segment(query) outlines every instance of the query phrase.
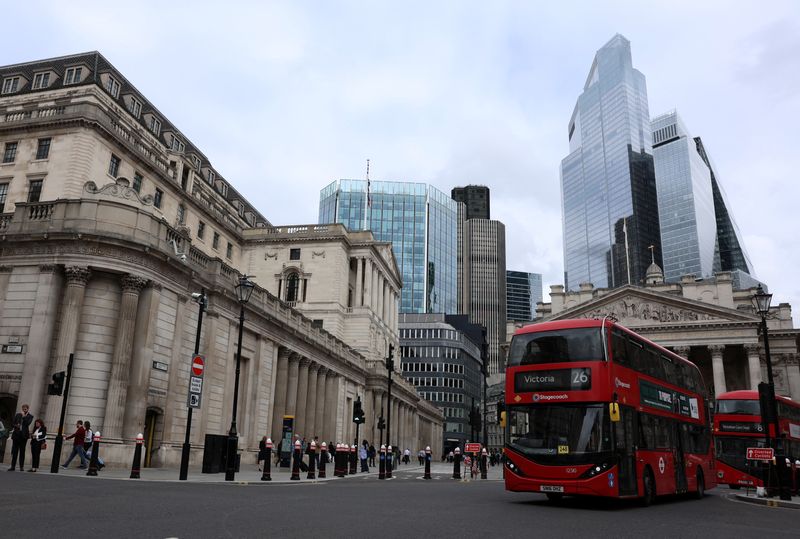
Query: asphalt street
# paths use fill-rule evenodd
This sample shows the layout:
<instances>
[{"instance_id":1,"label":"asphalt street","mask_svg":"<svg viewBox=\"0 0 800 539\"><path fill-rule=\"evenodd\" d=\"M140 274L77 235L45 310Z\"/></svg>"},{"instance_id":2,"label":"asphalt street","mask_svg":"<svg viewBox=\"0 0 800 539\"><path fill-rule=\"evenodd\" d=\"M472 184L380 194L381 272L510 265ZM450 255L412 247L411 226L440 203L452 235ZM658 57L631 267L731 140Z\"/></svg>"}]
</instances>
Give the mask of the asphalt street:
<instances>
[{"instance_id":1,"label":"asphalt street","mask_svg":"<svg viewBox=\"0 0 800 539\"><path fill-rule=\"evenodd\" d=\"M566 499L559 505L551 505L543 495L506 492L500 480L461 482L450 479L446 474L436 474L433 481L420 480L420 470L398 471L392 481L379 481L373 476L356 476L325 483L259 483L239 484L120 480L79 476L0 472L0 520L3 537L137 537L141 538L310 537L461 537L648 537L800 537L800 510L760 507L729 499L726 487L712 490L702 501L680 498L665 499L646 509L634 503L592 499Z\"/></svg>"}]
</instances>

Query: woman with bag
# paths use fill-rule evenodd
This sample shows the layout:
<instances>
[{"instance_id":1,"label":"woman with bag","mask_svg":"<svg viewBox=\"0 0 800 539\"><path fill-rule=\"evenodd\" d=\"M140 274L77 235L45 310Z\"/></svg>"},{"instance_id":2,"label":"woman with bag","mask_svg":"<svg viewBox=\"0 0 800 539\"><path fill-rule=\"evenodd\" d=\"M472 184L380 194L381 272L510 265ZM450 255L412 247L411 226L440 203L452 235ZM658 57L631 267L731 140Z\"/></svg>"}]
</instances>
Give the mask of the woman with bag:
<instances>
[{"instance_id":1,"label":"woman with bag","mask_svg":"<svg viewBox=\"0 0 800 539\"><path fill-rule=\"evenodd\" d=\"M34 423L34 429L31 435L31 451L32 461L31 468L27 471L32 472L37 472L38 470L40 459L40 454L43 449L46 449L46 429L41 419L36 419Z\"/></svg>"}]
</instances>

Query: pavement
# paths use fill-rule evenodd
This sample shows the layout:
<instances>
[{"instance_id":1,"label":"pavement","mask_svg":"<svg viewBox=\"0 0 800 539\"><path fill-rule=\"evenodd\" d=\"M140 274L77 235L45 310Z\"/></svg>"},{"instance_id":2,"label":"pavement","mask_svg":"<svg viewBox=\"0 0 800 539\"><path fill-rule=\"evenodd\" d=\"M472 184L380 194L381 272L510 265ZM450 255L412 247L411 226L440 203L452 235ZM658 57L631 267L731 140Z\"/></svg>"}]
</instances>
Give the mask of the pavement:
<instances>
[{"instance_id":1,"label":"pavement","mask_svg":"<svg viewBox=\"0 0 800 539\"><path fill-rule=\"evenodd\" d=\"M373 478L378 480L378 467L371 467L369 473L361 472L341 478L333 477L333 467L330 463L326 468L326 479L307 479L307 472L301 472L299 481L290 479L292 471L288 468L271 468L271 481L262 481L262 472L252 465L245 465L240 468L240 472L236 473L234 483L239 484L279 484L324 483L324 482ZM79 469L74 463L69 469L59 468L58 475L73 477L84 477L88 479L109 479L135 481L179 482L179 468L141 468L140 479L130 479L130 469L106 467L95 476L87 476L87 469ZM197 483L232 483L225 480L225 473L203 474L200 467L189 467L186 482ZM397 479L422 479L425 467L414 464L398 466L393 473L404 472ZM431 474L433 480L450 479L453 473L453 464L435 462L431 463ZM498 466L490 467L487 474L487 480L502 481L502 468ZM466 482L477 479L470 479L462 466L462 480ZM40 468L38 474L50 474L49 469Z\"/></svg>"},{"instance_id":2,"label":"pavement","mask_svg":"<svg viewBox=\"0 0 800 539\"><path fill-rule=\"evenodd\" d=\"M764 498L766 497L758 497L753 489L742 493L734 491L733 495L737 500L749 503L771 507L777 507L791 509L800 509L800 496L792 496L791 500L782 500L778 497Z\"/></svg>"}]
</instances>

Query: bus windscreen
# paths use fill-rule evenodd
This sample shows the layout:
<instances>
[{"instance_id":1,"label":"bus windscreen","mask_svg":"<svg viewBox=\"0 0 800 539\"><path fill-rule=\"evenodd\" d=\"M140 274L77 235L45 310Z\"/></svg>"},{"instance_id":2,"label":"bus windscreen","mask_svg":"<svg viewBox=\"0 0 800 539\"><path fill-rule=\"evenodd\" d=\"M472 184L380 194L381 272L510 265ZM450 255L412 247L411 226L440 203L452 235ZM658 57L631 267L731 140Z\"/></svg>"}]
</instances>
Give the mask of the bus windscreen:
<instances>
[{"instance_id":1,"label":"bus windscreen","mask_svg":"<svg viewBox=\"0 0 800 539\"><path fill-rule=\"evenodd\" d=\"M549 363L587 361L596 361L604 359L600 328L575 328L565 330L523 333L514 336L510 347L507 366L512 367L516 366Z\"/></svg>"}]
</instances>

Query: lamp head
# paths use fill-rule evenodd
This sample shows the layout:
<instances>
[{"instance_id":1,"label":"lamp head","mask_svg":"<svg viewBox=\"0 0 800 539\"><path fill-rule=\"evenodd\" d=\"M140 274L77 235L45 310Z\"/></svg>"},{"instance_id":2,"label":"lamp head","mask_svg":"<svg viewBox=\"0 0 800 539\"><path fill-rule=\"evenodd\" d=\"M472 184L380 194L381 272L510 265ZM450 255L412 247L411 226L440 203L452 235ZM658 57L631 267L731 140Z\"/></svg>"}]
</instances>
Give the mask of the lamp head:
<instances>
[{"instance_id":1,"label":"lamp head","mask_svg":"<svg viewBox=\"0 0 800 539\"><path fill-rule=\"evenodd\" d=\"M255 284L250 280L250 276L246 275L242 275L239 279L239 281L235 288L240 303L245 304L249 301L255 286Z\"/></svg>"},{"instance_id":2,"label":"lamp head","mask_svg":"<svg viewBox=\"0 0 800 539\"><path fill-rule=\"evenodd\" d=\"M757 313L764 317L769 313L770 305L772 297L772 294L765 292L760 284L759 284L755 293L752 298L753 305Z\"/></svg>"}]
</instances>

